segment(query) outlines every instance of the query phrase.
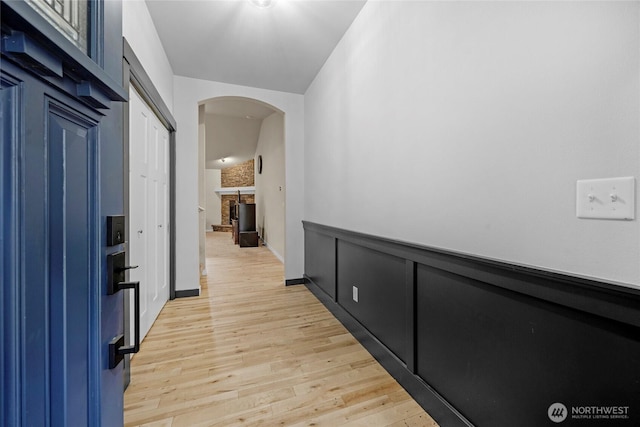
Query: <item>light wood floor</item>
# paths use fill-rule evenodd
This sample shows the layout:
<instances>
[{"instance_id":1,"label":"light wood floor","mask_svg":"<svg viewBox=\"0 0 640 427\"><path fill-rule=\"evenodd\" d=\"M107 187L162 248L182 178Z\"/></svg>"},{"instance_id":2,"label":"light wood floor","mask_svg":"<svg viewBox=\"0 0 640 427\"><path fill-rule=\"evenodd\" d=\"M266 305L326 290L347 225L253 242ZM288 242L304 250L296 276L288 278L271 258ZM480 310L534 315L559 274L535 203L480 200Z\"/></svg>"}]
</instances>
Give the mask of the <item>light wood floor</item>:
<instances>
[{"instance_id":1,"label":"light wood floor","mask_svg":"<svg viewBox=\"0 0 640 427\"><path fill-rule=\"evenodd\" d=\"M203 279L201 296L174 300L167 303L132 362L131 384L125 394L125 426L233 426L240 425L281 426L438 426L429 416L369 354L303 285L284 287L283 282L283 266L267 248L241 248L233 245L229 233L207 233L207 269L209 276Z\"/></svg>"}]
</instances>

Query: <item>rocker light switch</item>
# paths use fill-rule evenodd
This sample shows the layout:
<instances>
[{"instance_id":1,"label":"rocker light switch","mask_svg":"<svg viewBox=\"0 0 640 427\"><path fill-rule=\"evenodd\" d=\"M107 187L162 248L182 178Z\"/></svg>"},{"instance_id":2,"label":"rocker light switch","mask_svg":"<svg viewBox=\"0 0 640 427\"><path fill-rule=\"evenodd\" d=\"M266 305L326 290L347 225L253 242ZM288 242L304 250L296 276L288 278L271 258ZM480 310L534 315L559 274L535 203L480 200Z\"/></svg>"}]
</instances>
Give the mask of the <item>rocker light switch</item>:
<instances>
[{"instance_id":1,"label":"rocker light switch","mask_svg":"<svg viewBox=\"0 0 640 427\"><path fill-rule=\"evenodd\" d=\"M635 195L635 181L634 177L582 180L577 181L577 187L576 214L578 218L612 219L630 220L634 219Z\"/></svg>"}]
</instances>

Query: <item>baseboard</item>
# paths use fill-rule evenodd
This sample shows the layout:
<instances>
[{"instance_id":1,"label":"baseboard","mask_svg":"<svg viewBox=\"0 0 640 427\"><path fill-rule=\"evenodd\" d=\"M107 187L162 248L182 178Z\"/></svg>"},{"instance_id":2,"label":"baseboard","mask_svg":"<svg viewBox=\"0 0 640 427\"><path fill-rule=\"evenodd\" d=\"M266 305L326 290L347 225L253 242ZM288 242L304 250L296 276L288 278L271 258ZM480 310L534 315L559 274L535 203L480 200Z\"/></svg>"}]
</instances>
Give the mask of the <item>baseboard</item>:
<instances>
[{"instance_id":1,"label":"baseboard","mask_svg":"<svg viewBox=\"0 0 640 427\"><path fill-rule=\"evenodd\" d=\"M198 289L191 289L187 290L176 290L175 293L175 297L178 298L192 297L196 297L200 295L200 290Z\"/></svg>"},{"instance_id":2,"label":"baseboard","mask_svg":"<svg viewBox=\"0 0 640 427\"><path fill-rule=\"evenodd\" d=\"M304 278L297 278L295 279L289 279L285 280L285 285L288 286L304 284L306 283L306 279Z\"/></svg>"},{"instance_id":3,"label":"baseboard","mask_svg":"<svg viewBox=\"0 0 640 427\"><path fill-rule=\"evenodd\" d=\"M261 241L263 246L270 250L273 255L284 264L284 258L267 243L269 242L265 242L261 237L260 240Z\"/></svg>"}]
</instances>

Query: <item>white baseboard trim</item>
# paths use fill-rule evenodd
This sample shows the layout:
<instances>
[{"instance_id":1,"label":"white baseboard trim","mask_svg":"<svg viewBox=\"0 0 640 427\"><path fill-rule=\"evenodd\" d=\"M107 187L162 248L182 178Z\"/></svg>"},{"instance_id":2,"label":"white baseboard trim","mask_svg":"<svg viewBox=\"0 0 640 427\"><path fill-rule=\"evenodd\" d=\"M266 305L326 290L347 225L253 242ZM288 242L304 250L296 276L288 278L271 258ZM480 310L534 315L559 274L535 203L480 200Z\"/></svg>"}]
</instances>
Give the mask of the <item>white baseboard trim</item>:
<instances>
[{"instance_id":1,"label":"white baseboard trim","mask_svg":"<svg viewBox=\"0 0 640 427\"><path fill-rule=\"evenodd\" d=\"M279 253L269 246L267 242L263 241L262 241L264 246L268 248L274 255L277 258L284 264L284 259Z\"/></svg>"}]
</instances>

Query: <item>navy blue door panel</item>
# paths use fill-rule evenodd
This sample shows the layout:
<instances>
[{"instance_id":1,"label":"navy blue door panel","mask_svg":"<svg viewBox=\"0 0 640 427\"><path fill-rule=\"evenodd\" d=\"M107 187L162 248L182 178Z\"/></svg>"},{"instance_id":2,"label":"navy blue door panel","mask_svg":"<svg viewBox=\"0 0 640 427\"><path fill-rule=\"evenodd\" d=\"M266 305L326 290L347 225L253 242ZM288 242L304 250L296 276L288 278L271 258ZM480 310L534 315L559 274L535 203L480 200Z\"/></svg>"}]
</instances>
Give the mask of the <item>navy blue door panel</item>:
<instances>
[{"instance_id":1,"label":"navy blue door panel","mask_svg":"<svg viewBox=\"0 0 640 427\"><path fill-rule=\"evenodd\" d=\"M3 390L0 409L3 421L15 426L122 426L122 366L112 371L107 368L107 343L122 330L122 296L106 296L104 289L105 268L103 261L105 252L122 248L104 248L104 208L110 214L123 211L115 196L122 189L120 180L100 181L100 153L108 152L111 164L121 171L121 145L101 147L101 138L111 132L100 128L107 122L104 116L9 63L3 63L2 116L2 150L0 160L2 167L2 207L1 250L2 342L1 375ZM106 188L112 203L102 204L101 190Z\"/></svg>"},{"instance_id":2,"label":"navy blue door panel","mask_svg":"<svg viewBox=\"0 0 640 427\"><path fill-rule=\"evenodd\" d=\"M99 226L97 196L97 126L99 115L73 102L30 76L23 76L22 92L25 104L29 105L29 113L23 117L24 138L19 138L18 149L21 154L20 178L24 183L18 200L22 224L19 228L24 246L20 261L24 274L18 285L22 309L20 332L22 344L20 351L22 362L20 385L22 393L22 420L24 425L94 425L99 416L97 361L93 355L99 354L99 277L97 267L100 241L96 238Z\"/></svg>"},{"instance_id":3,"label":"navy blue door panel","mask_svg":"<svg viewBox=\"0 0 640 427\"><path fill-rule=\"evenodd\" d=\"M106 296L106 253L123 250L123 246L105 247L105 215L123 214L122 102L128 96L122 86L121 2L91 0L90 55L79 50L24 1L0 1L2 40L1 46L0 135L1 139L0 222L0 348L0 424L14 426L122 426L123 387L122 366L109 371L107 351L109 340L122 333L122 295ZM50 72L50 64L56 65L56 72Z\"/></svg>"},{"instance_id":4,"label":"navy blue door panel","mask_svg":"<svg viewBox=\"0 0 640 427\"><path fill-rule=\"evenodd\" d=\"M50 276L51 384L51 389L59 391L51 396L51 412L53 425L68 425L71 419L75 425L89 423L89 411L93 404L89 399L90 391L96 386L91 383L90 356L97 343L91 333L90 326L97 324L93 317L96 312L96 278L91 274L94 269L96 249L92 234L95 212L95 152L96 140L95 123L82 122L79 117L72 117L75 121L69 120L70 113L57 107L49 111L48 122L48 142L49 220L50 240L49 244Z\"/></svg>"}]
</instances>

